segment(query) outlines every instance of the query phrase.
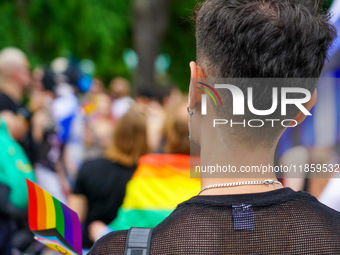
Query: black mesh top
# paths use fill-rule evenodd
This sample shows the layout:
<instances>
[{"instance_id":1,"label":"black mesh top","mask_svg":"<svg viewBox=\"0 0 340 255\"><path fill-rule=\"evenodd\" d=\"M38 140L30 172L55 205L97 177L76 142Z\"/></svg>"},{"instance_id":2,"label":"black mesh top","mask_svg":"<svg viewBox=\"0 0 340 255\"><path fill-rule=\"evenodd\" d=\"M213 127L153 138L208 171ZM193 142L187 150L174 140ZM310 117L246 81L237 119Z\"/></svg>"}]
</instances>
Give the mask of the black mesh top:
<instances>
[{"instance_id":1,"label":"black mesh top","mask_svg":"<svg viewBox=\"0 0 340 255\"><path fill-rule=\"evenodd\" d=\"M288 188L268 192L255 194L215 196L197 196L179 205L173 213L154 229L152 236L150 254L186 254L290 254L340 254L340 214L317 201L318 200L305 192L296 192ZM108 234L95 243L89 255L107 255L115 254L124 255L127 231L120 231Z\"/></svg>"}]
</instances>

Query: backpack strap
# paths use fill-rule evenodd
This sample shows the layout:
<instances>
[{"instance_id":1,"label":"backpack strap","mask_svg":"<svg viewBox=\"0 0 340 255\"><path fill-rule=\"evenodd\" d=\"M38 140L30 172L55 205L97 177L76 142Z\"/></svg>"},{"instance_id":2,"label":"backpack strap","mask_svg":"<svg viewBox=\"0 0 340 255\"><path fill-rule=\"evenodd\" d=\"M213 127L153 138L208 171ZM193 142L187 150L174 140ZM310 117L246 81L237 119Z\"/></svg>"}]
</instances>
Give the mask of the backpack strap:
<instances>
[{"instance_id":1,"label":"backpack strap","mask_svg":"<svg viewBox=\"0 0 340 255\"><path fill-rule=\"evenodd\" d=\"M128 232L126 244L125 255L149 255L150 246L152 231L154 229L148 228L131 228Z\"/></svg>"}]
</instances>

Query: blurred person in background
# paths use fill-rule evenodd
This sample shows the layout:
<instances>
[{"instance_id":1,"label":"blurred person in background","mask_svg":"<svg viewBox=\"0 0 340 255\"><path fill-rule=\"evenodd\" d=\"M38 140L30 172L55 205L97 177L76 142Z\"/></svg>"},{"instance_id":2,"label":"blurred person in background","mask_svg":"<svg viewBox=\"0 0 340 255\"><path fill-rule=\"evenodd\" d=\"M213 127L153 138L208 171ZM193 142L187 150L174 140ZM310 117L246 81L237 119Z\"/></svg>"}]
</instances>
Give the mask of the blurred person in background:
<instances>
[{"instance_id":1,"label":"blurred person in background","mask_svg":"<svg viewBox=\"0 0 340 255\"><path fill-rule=\"evenodd\" d=\"M130 82L126 79L121 77L117 77L112 80L110 84L110 89L113 101L111 107L111 111L113 120L117 120L127 112L128 112L131 106L134 102L134 101L131 97L131 91L130 86L131 88Z\"/></svg>"},{"instance_id":2,"label":"blurred person in background","mask_svg":"<svg viewBox=\"0 0 340 255\"><path fill-rule=\"evenodd\" d=\"M89 91L90 96L91 95L94 95L102 93L105 93L106 92L105 87L102 81L102 80L97 77L95 78L93 78L91 87Z\"/></svg>"},{"instance_id":3,"label":"blurred person in background","mask_svg":"<svg viewBox=\"0 0 340 255\"><path fill-rule=\"evenodd\" d=\"M90 229L90 236L94 242L100 237L108 232L126 229L133 227L154 227L167 217L176 207L180 203L192 197L199 191L200 187L199 179L190 178L190 143L188 138L189 134L187 126L187 120L186 103L184 103L182 97L182 101L171 107L167 110L164 126L162 132L165 142L163 150L166 154L149 154L141 157L136 171L127 185L126 194L122 205L118 213L117 218L107 226L102 222L97 221L91 224Z\"/></svg>"},{"instance_id":4,"label":"blurred person in background","mask_svg":"<svg viewBox=\"0 0 340 255\"><path fill-rule=\"evenodd\" d=\"M99 78L94 78L92 81L91 87L88 92L84 97L84 101L82 103L82 108L84 109L86 116L87 119L89 119L94 115L96 114L97 106L97 96L99 95L106 94L106 91L104 86L102 82Z\"/></svg>"},{"instance_id":5,"label":"blurred person in background","mask_svg":"<svg viewBox=\"0 0 340 255\"><path fill-rule=\"evenodd\" d=\"M83 74L77 65L66 59L62 58L57 58L51 63L52 70L57 74L56 98L54 99L51 107L52 113L57 124L58 136L62 144L62 164L67 174L67 177L71 184L74 182L79 168L83 162L85 154L85 112L80 103L81 96L87 92L90 87L80 81L87 81L83 79L82 80Z\"/></svg>"},{"instance_id":6,"label":"blurred person in background","mask_svg":"<svg viewBox=\"0 0 340 255\"><path fill-rule=\"evenodd\" d=\"M93 96L91 104L92 111L88 115L87 113L85 133L86 131L85 140L86 147L85 156L85 160L89 160L98 158L103 156L105 151L111 145L113 129L114 123L111 117L111 101L109 96L102 92ZM85 108L89 107L88 103Z\"/></svg>"},{"instance_id":7,"label":"blurred person in background","mask_svg":"<svg viewBox=\"0 0 340 255\"><path fill-rule=\"evenodd\" d=\"M161 94L161 103L165 111L168 111L174 107L179 104L183 101L184 96L180 90L177 86L170 86L170 87L163 89L163 90Z\"/></svg>"},{"instance_id":8,"label":"blurred person in background","mask_svg":"<svg viewBox=\"0 0 340 255\"><path fill-rule=\"evenodd\" d=\"M0 117L0 200L0 254L5 255L9 255L14 248L24 251L33 242L33 236L28 227L27 218L28 194L26 186L26 178L32 181L35 181L33 168L23 149L18 142L13 139L8 130L6 123L2 117Z\"/></svg>"},{"instance_id":9,"label":"blurred person in background","mask_svg":"<svg viewBox=\"0 0 340 255\"><path fill-rule=\"evenodd\" d=\"M11 198L11 194L18 194L18 200L23 204L21 209L27 210L27 196L25 180L21 175L26 171L34 176L32 165L36 159L36 146L33 140L31 130L31 113L23 103L24 95L31 83L31 76L29 68L29 63L25 54L21 50L11 47L1 49L0 56L0 115L5 123L2 123L2 135L4 139L1 145L4 152L2 159L7 161L0 163L5 165L1 167L3 177L3 181L10 189L9 197ZM13 233L12 246L16 249L22 251L29 247L33 240L33 236L28 227L27 217L16 217L14 212L9 215L10 221L15 220L15 232ZM9 142L12 136L21 146L17 145L13 142ZM6 199L6 192L1 192L2 199ZM5 137L6 130L10 131L10 137ZM4 158L7 154L11 156L7 159ZM22 153L21 145L24 150ZM5 147L7 144L9 147ZM16 160L16 162L11 161Z\"/></svg>"},{"instance_id":10,"label":"blurred person in background","mask_svg":"<svg viewBox=\"0 0 340 255\"><path fill-rule=\"evenodd\" d=\"M327 183L323 186L321 187L323 188L321 193L319 197L318 198L320 202L339 212L340 212L340 191L339 193L340 187L340 169L338 168L334 168L334 172L330 173L330 178L327 179ZM336 147L332 150L333 158L327 162L327 163L331 164L335 166L339 166L340 162L339 152L340 146L339 142Z\"/></svg>"},{"instance_id":11,"label":"blurred person in background","mask_svg":"<svg viewBox=\"0 0 340 255\"><path fill-rule=\"evenodd\" d=\"M160 90L159 97L159 101L162 107L162 111L159 111L159 116L160 118L158 119L159 125L162 123L163 127L160 138L158 138L159 140L157 149L153 152L158 153L164 153L165 143L166 143L165 138L164 128L165 128L164 124L167 120L167 114L168 116L171 111L178 108L176 107L181 104L185 100L187 96L183 95L182 93L176 86L170 85L171 86L164 87ZM157 127L157 130L159 130L159 127Z\"/></svg>"},{"instance_id":12,"label":"blurred person in background","mask_svg":"<svg viewBox=\"0 0 340 255\"><path fill-rule=\"evenodd\" d=\"M320 147L316 145L307 147L301 146L296 146L287 150L281 157L279 163L286 166L295 165L300 165L307 166L305 165L326 166L335 166L340 163L340 159L335 147ZM303 172L298 172L284 173L282 176L284 185L291 188L296 191L302 190L306 191L318 199L325 188L328 182L333 176L333 172L320 173L317 169L317 171Z\"/></svg>"},{"instance_id":13,"label":"blurred person in background","mask_svg":"<svg viewBox=\"0 0 340 255\"><path fill-rule=\"evenodd\" d=\"M20 49L10 47L8 48L4 48L0 53L0 113L7 123L10 132L14 139L18 141L23 147L31 162L34 163L34 153L35 149L30 132L30 120L31 114L27 107L23 103L24 94L31 83L31 75L29 69L29 63L25 54Z\"/></svg>"},{"instance_id":14,"label":"blurred person in background","mask_svg":"<svg viewBox=\"0 0 340 255\"><path fill-rule=\"evenodd\" d=\"M33 138L37 146L37 159L34 167L38 185L39 185L59 200L66 204L66 196L69 192L69 186L65 175L60 165L61 149L61 142L57 134L57 127L51 108L52 103L55 98L56 76L50 68L45 67L43 68L37 68L33 73L33 88L30 100L30 108L33 112L32 119L32 132Z\"/></svg>"},{"instance_id":15,"label":"blurred person in background","mask_svg":"<svg viewBox=\"0 0 340 255\"><path fill-rule=\"evenodd\" d=\"M149 88L144 88L137 91L135 98L136 104L133 105L133 108L137 108L146 113L147 121L147 126L148 142L151 152L158 152L162 151L162 130L164 123L165 118L163 106L161 104L157 99L157 95L154 91Z\"/></svg>"},{"instance_id":16,"label":"blurred person in background","mask_svg":"<svg viewBox=\"0 0 340 255\"><path fill-rule=\"evenodd\" d=\"M130 111L122 116L117 123L114 131L112 147L105 153L107 157L85 162L79 172L73 192L69 198L69 206L78 213L81 222L85 224L85 228L83 232L83 245L84 249L90 249L93 243L89 240L88 227L93 221L98 220L102 221L106 224L110 223L116 216L119 207L121 206L125 193L126 184L130 179L137 167L137 162L140 157L148 152L145 117L141 113L134 111Z\"/></svg>"}]
</instances>

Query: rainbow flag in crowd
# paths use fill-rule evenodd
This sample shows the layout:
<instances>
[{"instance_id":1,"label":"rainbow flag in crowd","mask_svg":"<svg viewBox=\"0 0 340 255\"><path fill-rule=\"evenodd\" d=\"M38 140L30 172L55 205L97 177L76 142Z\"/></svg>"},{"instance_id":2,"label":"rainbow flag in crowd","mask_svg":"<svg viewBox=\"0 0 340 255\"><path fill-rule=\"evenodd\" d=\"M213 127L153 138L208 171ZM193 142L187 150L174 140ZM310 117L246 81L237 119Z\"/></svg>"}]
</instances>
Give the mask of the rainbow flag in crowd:
<instances>
[{"instance_id":1,"label":"rainbow flag in crowd","mask_svg":"<svg viewBox=\"0 0 340 255\"><path fill-rule=\"evenodd\" d=\"M194 179L190 178L190 155L168 154L149 154L140 159L138 168L127 185L125 198L116 218L109 226L114 230L119 230L128 229L132 227L154 227L167 217L176 207L180 203L198 194L200 187L200 183L199 179Z\"/></svg>"},{"instance_id":2,"label":"rainbow flag in crowd","mask_svg":"<svg viewBox=\"0 0 340 255\"><path fill-rule=\"evenodd\" d=\"M27 179L26 180L28 189L29 201L29 226L31 230L35 235L35 239L56 251L60 252L61 254L74 255L82 255L82 238L80 222L77 214L69 208L40 187Z\"/></svg>"}]
</instances>

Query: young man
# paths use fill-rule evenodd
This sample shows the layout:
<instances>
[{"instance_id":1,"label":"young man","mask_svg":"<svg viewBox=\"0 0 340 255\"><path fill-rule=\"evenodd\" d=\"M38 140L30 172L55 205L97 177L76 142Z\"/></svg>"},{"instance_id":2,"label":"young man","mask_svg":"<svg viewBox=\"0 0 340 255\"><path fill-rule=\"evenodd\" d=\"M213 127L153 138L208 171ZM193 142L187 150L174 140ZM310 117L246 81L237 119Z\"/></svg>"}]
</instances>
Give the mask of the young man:
<instances>
[{"instance_id":1,"label":"young man","mask_svg":"<svg viewBox=\"0 0 340 255\"><path fill-rule=\"evenodd\" d=\"M230 93L219 91L222 106L211 107L212 103L208 101L208 113L205 117L202 90L206 88L210 78L248 78L241 81L235 80L234 94L244 92L253 81L249 78L317 78L320 74L326 59L328 49L336 33L321 8L323 2L312 0L206 0L196 15L197 63L190 63L192 81L190 86L188 111L190 115L191 142L200 149L201 166L221 164L232 165L238 173L244 166L257 166L274 165L274 152L278 139L285 129L284 125L266 125L258 128L240 127L240 116L232 115L231 110L240 96L231 100ZM199 195L179 205L173 213L153 230L134 230L112 233L104 237L95 244L90 254L288 254L340 254L340 214L318 202L314 197L302 192L295 192L288 188L283 188L272 172L265 178L244 173L232 176L231 173L210 177L204 172L201 176L202 190ZM308 100L296 107L289 107L285 117L293 124L302 122L315 103L316 99L315 81L302 80L297 83L306 93ZM268 109L272 104L272 86L263 86L254 90L253 109ZM211 122L216 117L224 120L234 118L238 124L212 131ZM285 82L277 80L278 94L284 86ZM244 116L247 121L253 116L248 111ZM263 115L255 119L262 121ZM264 83L271 84L267 79Z\"/></svg>"},{"instance_id":2,"label":"young man","mask_svg":"<svg viewBox=\"0 0 340 255\"><path fill-rule=\"evenodd\" d=\"M20 49L8 47L1 50L0 53L0 118L5 121L9 132L14 139L17 140L24 149L32 164L34 157L34 145L29 133L29 122L31 114L29 110L22 103L25 91L30 84L31 80L28 61L25 54ZM11 241L13 234L13 220L17 217L13 214L9 215L8 209L1 205L0 212L0 254L11 254ZM12 180L8 176L5 183L0 184L0 193L6 201L5 192L8 188L6 184ZM31 237L31 234L28 228L24 228L20 229L20 235L22 236L28 233L28 241ZM11 151L11 148L4 148L5 144L1 144L3 150ZM2 168L2 173L6 175L6 171ZM18 170L23 171L20 166L17 166ZM20 219L16 219L17 222L26 220ZM21 244L23 242L18 242L17 249ZM13 205L9 203L6 205L13 206Z\"/></svg>"}]
</instances>

